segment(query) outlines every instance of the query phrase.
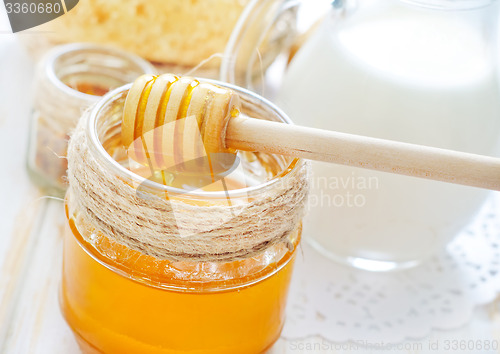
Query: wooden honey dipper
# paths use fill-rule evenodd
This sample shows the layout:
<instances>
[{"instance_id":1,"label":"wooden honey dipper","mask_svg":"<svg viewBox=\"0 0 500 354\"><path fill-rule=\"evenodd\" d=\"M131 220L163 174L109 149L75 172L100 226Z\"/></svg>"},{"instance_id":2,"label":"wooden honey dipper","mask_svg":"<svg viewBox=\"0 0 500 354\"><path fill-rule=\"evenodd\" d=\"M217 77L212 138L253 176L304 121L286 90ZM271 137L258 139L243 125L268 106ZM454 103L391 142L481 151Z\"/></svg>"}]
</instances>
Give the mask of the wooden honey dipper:
<instances>
[{"instance_id":1,"label":"wooden honey dipper","mask_svg":"<svg viewBox=\"0 0 500 354\"><path fill-rule=\"evenodd\" d=\"M169 74L157 76L145 75L138 78L133 84L126 99L122 124L122 140L125 146L132 146L139 141L154 149L136 149L134 160L147 160L157 168L163 168L208 154L219 153L234 153L238 150L264 152L340 164L494 190L500 190L500 159L492 157L380 139L298 126L239 116L240 104L238 95L230 89L187 77L179 77Z\"/></svg>"}]
</instances>

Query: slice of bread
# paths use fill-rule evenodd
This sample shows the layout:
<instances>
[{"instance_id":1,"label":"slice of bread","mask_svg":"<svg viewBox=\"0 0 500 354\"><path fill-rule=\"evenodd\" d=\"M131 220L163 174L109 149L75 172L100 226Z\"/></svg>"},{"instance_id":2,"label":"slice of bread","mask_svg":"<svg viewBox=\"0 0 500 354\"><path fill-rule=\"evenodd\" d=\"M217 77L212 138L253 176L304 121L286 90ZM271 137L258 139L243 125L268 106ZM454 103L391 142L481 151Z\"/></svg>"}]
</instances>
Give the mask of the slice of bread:
<instances>
[{"instance_id":1,"label":"slice of bread","mask_svg":"<svg viewBox=\"0 0 500 354\"><path fill-rule=\"evenodd\" d=\"M187 67L194 66L216 53L223 53L226 44L236 22L249 0L85 0L80 0L78 5L67 14L40 27L41 30L46 31L49 40L56 43L75 42L90 42L114 45L137 54L153 62L176 65ZM221 61L208 62L206 66L214 66Z\"/></svg>"}]
</instances>

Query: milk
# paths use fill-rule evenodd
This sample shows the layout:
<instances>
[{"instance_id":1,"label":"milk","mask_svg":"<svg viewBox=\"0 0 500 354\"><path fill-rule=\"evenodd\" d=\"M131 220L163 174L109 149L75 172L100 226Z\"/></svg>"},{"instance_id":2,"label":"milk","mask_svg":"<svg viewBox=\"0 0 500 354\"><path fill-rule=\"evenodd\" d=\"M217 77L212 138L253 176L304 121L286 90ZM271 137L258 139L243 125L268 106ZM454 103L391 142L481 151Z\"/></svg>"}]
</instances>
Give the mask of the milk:
<instances>
[{"instance_id":1,"label":"milk","mask_svg":"<svg viewBox=\"0 0 500 354\"><path fill-rule=\"evenodd\" d=\"M353 16L340 24L338 19L326 22L293 59L285 78L277 102L297 124L314 127L488 155L496 154L500 125L500 97L495 66L496 54L485 40L483 33L470 22L446 12L419 9L394 2L388 6L384 8ZM331 256L358 266L384 270L416 263L442 247L468 223L478 210L487 195L484 190L324 163L314 162L309 213L305 220L304 235Z\"/></svg>"}]
</instances>

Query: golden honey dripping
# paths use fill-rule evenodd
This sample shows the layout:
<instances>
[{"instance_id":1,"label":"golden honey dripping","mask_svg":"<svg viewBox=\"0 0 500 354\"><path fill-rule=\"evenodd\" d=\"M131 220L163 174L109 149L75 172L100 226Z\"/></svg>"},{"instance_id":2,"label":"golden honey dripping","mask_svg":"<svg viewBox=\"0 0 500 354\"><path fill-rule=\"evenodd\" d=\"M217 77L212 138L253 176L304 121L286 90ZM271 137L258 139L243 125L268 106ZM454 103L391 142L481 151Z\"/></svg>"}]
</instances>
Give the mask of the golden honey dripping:
<instances>
[{"instance_id":1,"label":"golden honey dripping","mask_svg":"<svg viewBox=\"0 0 500 354\"><path fill-rule=\"evenodd\" d=\"M145 75L136 79L129 91L126 99L122 124L123 145L129 149L129 154L131 158L144 165L149 165L153 169L158 169L162 170L174 167L179 170L187 170L186 161L197 160L191 167L199 166L202 170L208 164L210 168L210 174L214 174L213 154L225 153L234 155L235 151L225 148L224 139L222 135L229 118L237 116L239 112L239 99L231 90L208 83L204 83L189 77L179 77L169 74L165 74L158 76Z\"/></svg>"}]
</instances>

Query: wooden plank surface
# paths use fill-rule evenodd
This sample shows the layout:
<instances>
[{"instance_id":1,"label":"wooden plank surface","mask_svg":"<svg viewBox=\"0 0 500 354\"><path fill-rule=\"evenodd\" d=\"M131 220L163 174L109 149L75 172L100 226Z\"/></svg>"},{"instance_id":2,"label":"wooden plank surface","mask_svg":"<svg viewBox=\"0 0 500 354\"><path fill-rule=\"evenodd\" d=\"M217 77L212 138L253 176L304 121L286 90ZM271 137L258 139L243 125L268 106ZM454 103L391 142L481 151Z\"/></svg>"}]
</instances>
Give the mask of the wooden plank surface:
<instances>
[{"instance_id":1,"label":"wooden plank surface","mask_svg":"<svg viewBox=\"0 0 500 354\"><path fill-rule=\"evenodd\" d=\"M33 71L33 65L14 35L7 33L10 32L5 12L0 11L0 70L1 74L0 87L0 152L2 165L0 169L0 197L2 201L0 205L0 348L5 339L13 313L13 307L18 291L23 279L22 273L28 261L28 255L32 241L36 234L35 229L44 210L44 201L39 199L39 193L30 183L25 167L25 159L27 144L31 97L31 87Z\"/></svg>"},{"instance_id":2,"label":"wooden plank surface","mask_svg":"<svg viewBox=\"0 0 500 354\"><path fill-rule=\"evenodd\" d=\"M4 348L6 353L80 353L70 330L64 321L59 308L59 291L60 275L62 267L62 237L65 224L63 205L60 201L49 200L45 204L42 221L37 229L36 236L32 240L31 252L29 252L29 263L22 274L23 280L17 293L16 300L13 304L13 314L8 331Z\"/></svg>"}]
</instances>

